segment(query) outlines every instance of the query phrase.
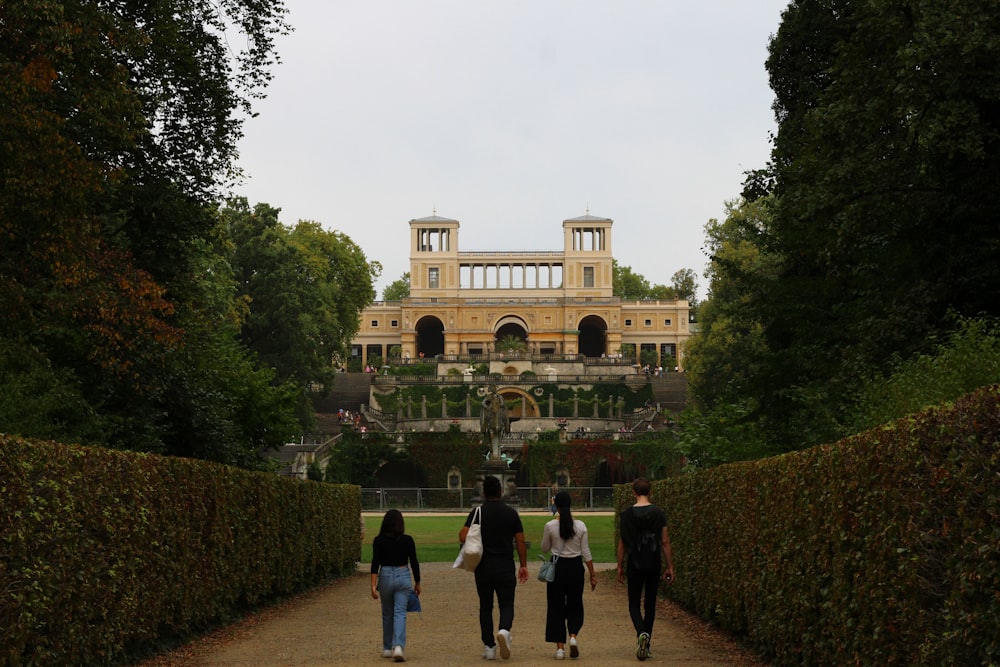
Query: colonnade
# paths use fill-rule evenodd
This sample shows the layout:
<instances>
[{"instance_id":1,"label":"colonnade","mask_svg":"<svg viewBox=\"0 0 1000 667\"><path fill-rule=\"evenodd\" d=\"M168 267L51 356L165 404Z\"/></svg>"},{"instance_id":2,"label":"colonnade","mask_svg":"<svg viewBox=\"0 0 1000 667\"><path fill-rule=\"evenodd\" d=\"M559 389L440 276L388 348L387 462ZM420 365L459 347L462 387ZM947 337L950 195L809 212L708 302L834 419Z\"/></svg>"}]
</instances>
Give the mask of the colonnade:
<instances>
[{"instance_id":1,"label":"colonnade","mask_svg":"<svg viewBox=\"0 0 1000 667\"><path fill-rule=\"evenodd\" d=\"M562 262L532 263L460 263L460 289L555 289L561 287L563 282L563 266Z\"/></svg>"}]
</instances>

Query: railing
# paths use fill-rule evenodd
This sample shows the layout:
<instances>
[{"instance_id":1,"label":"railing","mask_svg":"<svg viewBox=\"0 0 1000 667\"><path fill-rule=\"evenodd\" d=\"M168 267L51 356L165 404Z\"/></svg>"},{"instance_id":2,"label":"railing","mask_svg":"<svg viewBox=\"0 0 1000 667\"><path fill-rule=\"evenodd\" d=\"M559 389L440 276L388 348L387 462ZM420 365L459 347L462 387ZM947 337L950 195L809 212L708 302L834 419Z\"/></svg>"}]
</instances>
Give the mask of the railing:
<instances>
[{"instance_id":1,"label":"railing","mask_svg":"<svg viewBox=\"0 0 1000 667\"><path fill-rule=\"evenodd\" d=\"M577 362L582 361L586 363L587 357L579 354L536 353L522 352L495 352L475 354L468 353L460 354L443 354L435 356L432 361L454 362L471 361L484 362L494 360L530 360L540 362Z\"/></svg>"},{"instance_id":2,"label":"railing","mask_svg":"<svg viewBox=\"0 0 1000 667\"><path fill-rule=\"evenodd\" d=\"M608 440L630 442L637 440L645 432L640 430L597 430L578 429L568 432L566 438L568 442L587 440ZM505 433L501 438L501 449L512 454L519 454L524 443L536 440L540 433L536 431L528 432L513 432ZM423 434L412 431L404 430L395 431L370 431L370 433L391 439L405 446L411 436ZM477 416L469 418L450 418L450 422L471 421L478 424L481 419ZM403 422L416 420L408 420L404 419Z\"/></svg>"},{"instance_id":3,"label":"railing","mask_svg":"<svg viewBox=\"0 0 1000 667\"><path fill-rule=\"evenodd\" d=\"M532 385L557 383L562 384L625 383L641 384L647 382L647 376L636 374L594 375L564 374L551 376L548 374L518 375L487 374L489 375L449 376L405 376L379 375L371 377L374 385L391 385L430 384L440 385L461 384L495 384L512 385L525 384Z\"/></svg>"},{"instance_id":4,"label":"railing","mask_svg":"<svg viewBox=\"0 0 1000 667\"><path fill-rule=\"evenodd\" d=\"M523 257L532 256L555 257L565 257L565 251L543 250L505 250L501 251L491 250L473 250L469 251L458 251L459 259L481 257L506 257L510 256Z\"/></svg>"},{"instance_id":5,"label":"railing","mask_svg":"<svg viewBox=\"0 0 1000 667\"><path fill-rule=\"evenodd\" d=\"M362 404L361 409L362 414L369 423L376 422L381 426L384 431L393 431L396 429L397 417L376 408L374 408L366 404Z\"/></svg>"},{"instance_id":6,"label":"railing","mask_svg":"<svg viewBox=\"0 0 1000 667\"><path fill-rule=\"evenodd\" d=\"M612 305L621 303L621 299L617 297L569 297L540 295L536 296L501 296L508 288L463 288L463 292L478 292L478 294L470 294L459 297L407 297L400 303L410 306L474 305L530 305L553 306L576 305ZM527 289L542 291L560 288L529 288Z\"/></svg>"},{"instance_id":7,"label":"railing","mask_svg":"<svg viewBox=\"0 0 1000 667\"><path fill-rule=\"evenodd\" d=\"M456 363L482 363L493 361L529 360L538 363L548 362L581 363L588 366L624 366L633 368L637 365L634 357L611 356L607 357L591 357L579 354L538 353L534 352L493 352L483 353L439 354L432 357L415 359L405 358L389 358L386 362L388 366L395 366L415 364Z\"/></svg>"},{"instance_id":8,"label":"railing","mask_svg":"<svg viewBox=\"0 0 1000 667\"><path fill-rule=\"evenodd\" d=\"M366 511L385 511L391 508L426 511L435 510L450 511L467 510L482 502L476 489L468 488L445 488L407 487L401 488L373 487L362 489L362 509ZM566 487L559 490L570 492L574 512L582 510L613 510L613 487ZM550 509L552 490L549 486L537 487L517 487L511 495L505 496L504 500L522 510L546 510Z\"/></svg>"},{"instance_id":9,"label":"railing","mask_svg":"<svg viewBox=\"0 0 1000 667\"><path fill-rule=\"evenodd\" d=\"M376 300L368 307L397 307L405 303L410 306L419 305L447 305L512 304L535 305L618 304L633 306L676 304L680 299L623 300L617 296L605 297L598 296L580 297L552 296L541 294L534 296L501 296L506 292L524 291L525 290L543 292L563 291L561 287L529 287L525 288L495 287L463 287L459 289L467 296L413 297L409 296L399 300Z\"/></svg>"}]
</instances>

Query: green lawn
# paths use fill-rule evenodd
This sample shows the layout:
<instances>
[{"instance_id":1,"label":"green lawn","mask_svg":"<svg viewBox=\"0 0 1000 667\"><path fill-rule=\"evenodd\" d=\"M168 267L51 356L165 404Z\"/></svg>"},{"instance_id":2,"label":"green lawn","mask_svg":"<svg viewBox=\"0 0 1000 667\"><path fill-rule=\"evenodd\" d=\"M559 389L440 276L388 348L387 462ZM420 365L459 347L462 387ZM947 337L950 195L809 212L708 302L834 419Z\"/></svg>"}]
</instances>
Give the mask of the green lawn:
<instances>
[{"instance_id":1,"label":"green lawn","mask_svg":"<svg viewBox=\"0 0 1000 667\"><path fill-rule=\"evenodd\" d=\"M459 547L458 534L464 523L466 515L461 513L443 517L438 516L430 517L404 513L406 532L414 538L417 550L417 556L420 562L452 562L457 555ZM615 563L614 516L592 516L582 512L574 517L585 521L588 528L589 543L595 563ZM553 517L546 515L521 515L525 531L525 538L530 544L528 552L529 563L538 561L543 525ZM382 516L365 516L366 536L362 549L362 562L370 564L372 552L371 544L381 525Z\"/></svg>"}]
</instances>

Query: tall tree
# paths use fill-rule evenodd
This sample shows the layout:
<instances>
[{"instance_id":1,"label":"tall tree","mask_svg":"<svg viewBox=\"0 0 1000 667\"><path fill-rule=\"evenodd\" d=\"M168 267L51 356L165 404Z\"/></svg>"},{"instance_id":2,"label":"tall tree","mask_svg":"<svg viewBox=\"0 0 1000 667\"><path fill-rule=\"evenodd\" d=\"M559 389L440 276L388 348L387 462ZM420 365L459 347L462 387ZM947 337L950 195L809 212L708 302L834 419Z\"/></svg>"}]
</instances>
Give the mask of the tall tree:
<instances>
[{"instance_id":1,"label":"tall tree","mask_svg":"<svg viewBox=\"0 0 1000 667\"><path fill-rule=\"evenodd\" d=\"M690 457L704 464L751 458L773 452L762 441L760 424L763 419L758 384L763 369L772 361L760 321L755 314L761 286L773 278L777 264L762 246L762 240L770 222L771 198L726 203L727 216L723 221L711 220L705 226L709 259L706 275L709 279L708 296L700 305L699 332L685 347L685 363L689 386L690 407L684 418L683 446Z\"/></svg>"},{"instance_id":2,"label":"tall tree","mask_svg":"<svg viewBox=\"0 0 1000 667\"><path fill-rule=\"evenodd\" d=\"M75 415L89 420L89 425L62 432L65 437L138 448L163 449L171 426L164 424L163 388L170 385L168 368L182 360L195 307L186 301L200 291L189 280L199 261L198 243L208 242L213 232L212 200L230 176L242 120L268 81L275 34L286 30L282 2L254 3L243 0L171 0L155 3L126 0L119 2L10 0L4 4L0 21L0 234L0 309L4 314L0 330L4 349L26 350L35 370L59 378L78 399ZM237 33L245 39L246 49L234 54L230 47Z\"/></svg>"},{"instance_id":3,"label":"tall tree","mask_svg":"<svg viewBox=\"0 0 1000 667\"><path fill-rule=\"evenodd\" d=\"M949 309L966 316L1000 309L1000 229L995 225L1000 213L1000 87L994 74L1000 66L1000 6L984 0L963 4L960 12L943 0L910 0L903 2L835 0L828 2L792 2L771 44L768 62L779 125L768 175L748 181L748 191L758 192L764 182L777 196L765 246L781 262L775 279L763 285L758 313L770 349L782 350L757 388L766 394L766 411L778 424L773 436L784 442L804 445L837 435L832 429L806 430L818 421L837 424L860 371L885 366L894 355L906 356L926 347L929 333L946 326Z\"/></svg>"},{"instance_id":4,"label":"tall tree","mask_svg":"<svg viewBox=\"0 0 1000 667\"><path fill-rule=\"evenodd\" d=\"M304 389L314 383L330 386L332 378L334 357L346 357L350 342L360 325L360 311L373 300L373 281L382 269L377 262L368 262L360 248L342 233L325 231L317 222L301 221L291 230L278 220L279 210L267 204L256 204L252 210L245 199L235 199L222 212L233 243L232 263L239 292L248 305L249 313L239 335L247 347L255 352L264 366L274 369L280 381L291 381Z\"/></svg>"},{"instance_id":5,"label":"tall tree","mask_svg":"<svg viewBox=\"0 0 1000 667\"><path fill-rule=\"evenodd\" d=\"M319 223L312 221L300 221L291 229L290 240L306 259L310 281L316 285L319 298L311 320L318 330L313 338L319 354L314 372L316 381L329 382L332 378L332 358L348 358L350 342L360 327L360 312L374 301L375 293L373 283L381 275L382 267L378 261L369 261L361 248L343 232L324 230Z\"/></svg>"},{"instance_id":6,"label":"tall tree","mask_svg":"<svg viewBox=\"0 0 1000 667\"><path fill-rule=\"evenodd\" d=\"M674 273L671 279L671 287L674 298L687 300L690 308L690 318L697 321L697 316L699 304L697 298L697 274L691 269L685 268Z\"/></svg>"},{"instance_id":7,"label":"tall tree","mask_svg":"<svg viewBox=\"0 0 1000 667\"><path fill-rule=\"evenodd\" d=\"M383 292L382 299L385 301L399 301L410 295L410 272L404 272L400 278L387 285Z\"/></svg>"},{"instance_id":8,"label":"tall tree","mask_svg":"<svg viewBox=\"0 0 1000 667\"><path fill-rule=\"evenodd\" d=\"M616 260L612 262L612 277L613 295L626 300L670 300L679 298L674 288L658 284L652 284L643 275L636 273L628 266L621 266Z\"/></svg>"}]
</instances>

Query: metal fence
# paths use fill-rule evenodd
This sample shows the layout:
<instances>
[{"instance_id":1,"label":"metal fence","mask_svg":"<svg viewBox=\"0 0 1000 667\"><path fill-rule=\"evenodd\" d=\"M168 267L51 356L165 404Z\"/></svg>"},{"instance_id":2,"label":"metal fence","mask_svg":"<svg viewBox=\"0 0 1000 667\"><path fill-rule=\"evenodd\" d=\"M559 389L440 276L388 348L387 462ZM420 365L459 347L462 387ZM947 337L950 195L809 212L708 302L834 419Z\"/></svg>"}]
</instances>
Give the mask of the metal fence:
<instances>
[{"instance_id":1,"label":"metal fence","mask_svg":"<svg viewBox=\"0 0 1000 667\"><path fill-rule=\"evenodd\" d=\"M375 488L362 488L362 509L368 511L384 511L391 508L430 511L437 510L444 511L470 509L482 501L477 490L469 488L450 489L446 488L398 488L379 487ZM571 493L573 510L613 510L613 487L566 487L559 490ZM551 487L518 487L512 496L505 496L505 501L524 510L546 510L550 508L552 491Z\"/></svg>"}]
</instances>

